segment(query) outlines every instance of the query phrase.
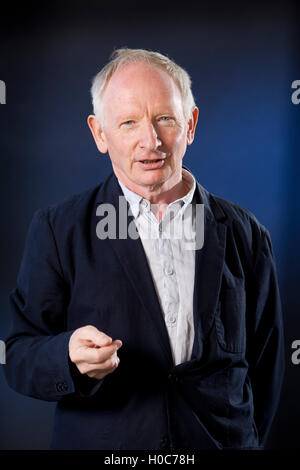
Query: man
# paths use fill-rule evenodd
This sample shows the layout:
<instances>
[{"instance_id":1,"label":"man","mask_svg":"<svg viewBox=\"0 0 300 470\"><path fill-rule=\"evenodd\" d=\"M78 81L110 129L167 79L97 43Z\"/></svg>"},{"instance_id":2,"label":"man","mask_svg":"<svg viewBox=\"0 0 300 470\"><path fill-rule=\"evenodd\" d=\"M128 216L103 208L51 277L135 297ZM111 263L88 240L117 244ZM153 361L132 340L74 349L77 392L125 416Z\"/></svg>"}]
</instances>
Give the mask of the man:
<instances>
[{"instance_id":1,"label":"man","mask_svg":"<svg viewBox=\"0 0 300 470\"><path fill-rule=\"evenodd\" d=\"M88 123L99 151L110 155L113 172L105 182L60 204L36 212L29 230L17 285L10 297L13 313L13 328L7 343L7 363L5 367L8 383L18 392L44 400L57 401L52 449L263 449L278 403L284 368L282 318L271 243L268 231L246 210L207 192L181 163L187 147L193 141L198 114L192 95L189 76L183 69L161 54L142 50L120 49L94 79L92 90L95 115L89 116ZM186 250L185 239L162 236L172 221L176 231L183 224L199 238L200 227L195 224L195 207L204 206L204 245ZM111 207L115 209L117 228L107 237L103 227L113 219L104 217ZM128 236L115 236L125 221ZM119 204L121 197L125 197L125 210ZM147 236L149 226L153 236Z\"/></svg>"}]
</instances>

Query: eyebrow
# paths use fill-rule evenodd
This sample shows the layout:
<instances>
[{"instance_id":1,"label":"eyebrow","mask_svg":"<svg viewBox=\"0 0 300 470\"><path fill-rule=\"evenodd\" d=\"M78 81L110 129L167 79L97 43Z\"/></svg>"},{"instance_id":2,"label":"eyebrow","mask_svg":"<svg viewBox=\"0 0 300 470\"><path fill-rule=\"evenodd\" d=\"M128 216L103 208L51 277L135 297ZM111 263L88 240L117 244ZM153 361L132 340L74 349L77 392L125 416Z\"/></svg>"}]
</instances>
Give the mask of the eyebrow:
<instances>
[{"instance_id":1,"label":"eyebrow","mask_svg":"<svg viewBox=\"0 0 300 470\"><path fill-rule=\"evenodd\" d=\"M127 113L121 114L116 116L116 120L118 121L122 121L132 119L137 119L139 118L139 114L134 112L129 112ZM168 110L167 111L166 109L159 112L155 113L154 117L167 115L176 116L176 114L174 111Z\"/></svg>"}]
</instances>

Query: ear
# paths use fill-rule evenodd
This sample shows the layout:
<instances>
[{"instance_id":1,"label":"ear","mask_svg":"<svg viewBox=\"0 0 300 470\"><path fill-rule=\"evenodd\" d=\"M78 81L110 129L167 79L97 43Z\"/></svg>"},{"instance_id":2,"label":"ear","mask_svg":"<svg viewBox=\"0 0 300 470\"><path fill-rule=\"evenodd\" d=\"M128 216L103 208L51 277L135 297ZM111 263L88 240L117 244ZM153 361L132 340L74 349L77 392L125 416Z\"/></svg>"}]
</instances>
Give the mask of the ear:
<instances>
[{"instance_id":1,"label":"ear","mask_svg":"<svg viewBox=\"0 0 300 470\"><path fill-rule=\"evenodd\" d=\"M187 140L187 145L191 145L194 139L195 130L198 119L199 110L196 106L192 111L192 115L188 123Z\"/></svg>"},{"instance_id":2,"label":"ear","mask_svg":"<svg viewBox=\"0 0 300 470\"><path fill-rule=\"evenodd\" d=\"M89 115L87 121L89 127L91 131L97 147L100 152L104 154L108 152L108 147L106 141L103 131L95 115Z\"/></svg>"}]
</instances>

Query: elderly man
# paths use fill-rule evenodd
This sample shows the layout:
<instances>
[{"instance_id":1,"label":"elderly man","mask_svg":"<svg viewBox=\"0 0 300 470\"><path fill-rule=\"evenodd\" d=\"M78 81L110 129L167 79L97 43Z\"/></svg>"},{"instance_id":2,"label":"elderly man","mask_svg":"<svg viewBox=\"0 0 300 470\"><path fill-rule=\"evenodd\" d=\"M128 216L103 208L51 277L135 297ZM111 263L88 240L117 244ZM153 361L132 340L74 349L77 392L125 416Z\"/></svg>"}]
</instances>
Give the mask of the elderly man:
<instances>
[{"instance_id":1,"label":"elderly man","mask_svg":"<svg viewBox=\"0 0 300 470\"><path fill-rule=\"evenodd\" d=\"M16 391L32 397L57 402L52 449L255 449L263 447L278 404L284 369L282 316L271 243L268 231L247 210L207 192L181 162L187 148L193 141L198 114L194 101L188 74L170 59L158 53L136 49L119 49L94 79L92 90L94 115L88 117L88 123L99 151L110 155L113 171L105 182L60 204L36 212L31 223L16 287L10 296L13 314L13 327L7 342L7 363L5 370L8 382ZM196 207L204 207L204 244L188 250L184 238L163 235L172 222L175 233L182 224L199 238L201 229L196 223ZM115 209L117 228L112 236L103 227L115 221L105 216L111 206ZM135 231L120 234L120 225L127 228L134 223ZM118 204L125 197L125 205Z\"/></svg>"}]
</instances>

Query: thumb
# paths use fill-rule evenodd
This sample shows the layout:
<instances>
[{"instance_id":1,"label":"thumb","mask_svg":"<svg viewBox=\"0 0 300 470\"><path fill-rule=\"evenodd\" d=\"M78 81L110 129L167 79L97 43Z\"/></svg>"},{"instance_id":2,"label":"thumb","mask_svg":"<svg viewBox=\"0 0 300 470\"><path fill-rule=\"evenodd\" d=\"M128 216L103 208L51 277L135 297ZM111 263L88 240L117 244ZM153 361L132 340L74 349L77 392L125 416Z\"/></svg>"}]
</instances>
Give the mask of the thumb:
<instances>
[{"instance_id":1,"label":"thumb","mask_svg":"<svg viewBox=\"0 0 300 470\"><path fill-rule=\"evenodd\" d=\"M122 345L123 344L121 340L117 339L118 340L114 340L113 343L114 344L116 345L116 350L118 350Z\"/></svg>"}]
</instances>

